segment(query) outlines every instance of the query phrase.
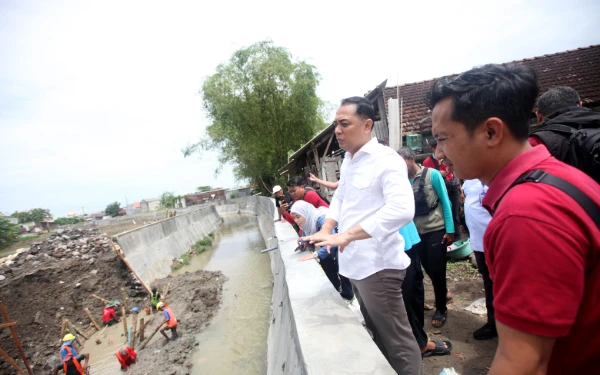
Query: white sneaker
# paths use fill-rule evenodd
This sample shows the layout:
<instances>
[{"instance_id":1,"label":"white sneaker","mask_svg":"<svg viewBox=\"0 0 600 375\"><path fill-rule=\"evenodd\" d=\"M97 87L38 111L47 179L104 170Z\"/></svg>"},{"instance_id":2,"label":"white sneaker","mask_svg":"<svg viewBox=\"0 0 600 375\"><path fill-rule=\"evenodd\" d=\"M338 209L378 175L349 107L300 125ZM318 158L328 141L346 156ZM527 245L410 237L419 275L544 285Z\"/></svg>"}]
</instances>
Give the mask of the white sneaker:
<instances>
[{"instance_id":1,"label":"white sneaker","mask_svg":"<svg viewBox=\"0 0 600 375\"><path fill-rule=\"evenodd\" d=\"M347 300L345 300L350 310L354 312L358 316L361 323L364 327L365 323L364 318L360 310L360 305L357 299L353 298L351 301Z\"/></svg>"}]
</instances>

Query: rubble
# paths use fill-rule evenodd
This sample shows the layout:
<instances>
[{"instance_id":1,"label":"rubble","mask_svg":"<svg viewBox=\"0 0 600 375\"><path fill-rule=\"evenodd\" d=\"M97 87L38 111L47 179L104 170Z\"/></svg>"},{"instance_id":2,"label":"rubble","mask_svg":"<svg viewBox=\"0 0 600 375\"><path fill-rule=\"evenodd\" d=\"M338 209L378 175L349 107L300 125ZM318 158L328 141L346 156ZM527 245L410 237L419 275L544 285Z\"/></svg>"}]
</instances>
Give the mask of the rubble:
<instances>
[{"instance_id":1,"label":"rubble","mask_svg":"<svg viewBox=\"0 0 600 375\"><path fill-rule=\"evenodd\" d=\"M33 262L43 256L47 259L58 261L62 261L66 259L78 259L89 260L90 264L94 263L94 258L100 258L102 254L108 251L113 251L110 245L110 237L105 233L100 233L98 228L81 229L79 228L75 229L67 228L58 230L42 242L33 242L29 250L20 248L16 253L0 259L0 268L7 267L39 266L40 262Z\"/></svg>"}]
</instances>

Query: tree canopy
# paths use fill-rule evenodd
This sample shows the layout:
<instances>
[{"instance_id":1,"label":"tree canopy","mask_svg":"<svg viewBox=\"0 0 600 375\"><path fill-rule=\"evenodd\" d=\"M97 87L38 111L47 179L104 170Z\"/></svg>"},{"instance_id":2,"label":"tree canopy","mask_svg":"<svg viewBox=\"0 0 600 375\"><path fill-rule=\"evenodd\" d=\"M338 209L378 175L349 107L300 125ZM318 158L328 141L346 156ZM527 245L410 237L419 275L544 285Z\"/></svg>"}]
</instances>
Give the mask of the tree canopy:
<instances>
[{"instance_id":1,"label":"tree canopy","mask_svg":"<svg viewBox=\"0 0 600 375\"><path fill-rule=\"evenodd\" d=\"M219 64L215 74L205 79L201 89L203 106L212 124L207 127L206 137L183 150L185 156L205 150L218 150L220 164L233 163L236 177L256 183L262 182L271 185L275 183L278 169L288 162L288 151L298 149L326 125L320 112L324 103L317 97L316 90L320 77L315 67L303 61L293 60L289 50L276 46L270 41L261 41L249 47L240 49L225 63Z\"/></svg>"},{"instance_id":2,"label":"tree canopy","mask_svg":"<svg viewBox=\"0 0 600 375\"><path fill-rule=\"evenodd\" d=\"M85 219L77 217L69 217L65 218L58 218L53 221L58 225L71 225L83 222L85 221Z\"/></svg>"},{"instance_id":3,"label":"tree canopy","mask_svg":"<svg viewBox=\"0 0 600 375\"><path fill-rule=\"evenodd\" d=\"M51 217L51 213L50 210L46 209L39 208L35 208L28 211L19 212L19 211L14 212L11 216L17 218L19 221L19 223L37 222L41 222L43 218Z\"/></svg>"},{"instance_id":4,"label":"tree canopy","mask_svg":"<svg viewBox=\"0 0 600 375\"><path fill-rule=\"evenodd\" d=\"M109 215L113 217L117 215L121 208L120 207L120 203L115 201L107 206L105 210L105 214Z\"/></svg>"},{"instance_id":5,"label":"tree canopy","mask_svg":"<svg viewBox=\"0 0 600 375\"><path fill-rule=\"evenodd\" d=\"M20 233L20 227L11 223L6 219L0 216L0 247L7 245L14 241Z\"/></svg>"},{"instance_id":6,"label":"tree canopy","mask_svg":"<svg viewBox=\"0 0 600 375\"><path fill-rule=\"evenodd\" d=\"M209 185L200 185L202 186L198 186L196 189L197 192L201 192L212 191L213 189L213 187Z\"/></svg>"}]
</instances>

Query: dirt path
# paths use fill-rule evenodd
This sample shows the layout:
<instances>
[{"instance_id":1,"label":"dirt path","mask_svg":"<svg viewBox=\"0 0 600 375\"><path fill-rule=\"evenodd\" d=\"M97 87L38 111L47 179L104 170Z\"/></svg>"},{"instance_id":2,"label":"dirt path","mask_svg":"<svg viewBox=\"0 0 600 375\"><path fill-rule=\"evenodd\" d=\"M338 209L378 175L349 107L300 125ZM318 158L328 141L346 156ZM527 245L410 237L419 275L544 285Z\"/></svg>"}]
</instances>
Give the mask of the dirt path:
<instances>
[{"instance_id":1,"label":"dirt path","mask_svg":"<svg viewBox=\"0 0 600 375\"><path fill-rule=\"evenodd\" d=\"M483 281L477 272L467 260L458 262L449 262L447 275L448 287L452 294L454 302L448 306L449 311L447 323L440 329L436 329L431 326L431 320L435 310L425 311L425 329L431 340L450 340L454 346L452 355L448 356L429 357L424 359L424 375L438 375L444 367L453 367L460 375L482 375L488 373L497 345L497 339L481 341L474 340L472 336L473 331L481 327L486 321L486 317L473 314L464 310L470 303L484 296ZM434 300L433 289L429 278L425 275L425 302L434 307ZM441 330L441 334L434 334Z\"/></svg>"}]
</instances>

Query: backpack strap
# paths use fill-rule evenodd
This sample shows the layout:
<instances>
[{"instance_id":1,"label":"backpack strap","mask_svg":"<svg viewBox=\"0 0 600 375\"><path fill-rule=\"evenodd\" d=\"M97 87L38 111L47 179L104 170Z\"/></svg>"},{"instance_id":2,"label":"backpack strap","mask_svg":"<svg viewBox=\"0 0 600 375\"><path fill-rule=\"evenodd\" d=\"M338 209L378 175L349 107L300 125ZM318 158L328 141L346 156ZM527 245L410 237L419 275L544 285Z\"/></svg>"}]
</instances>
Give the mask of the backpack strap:
<instances>
[{"instance_id":1,"label":"backpack strap","mask_svg":"<svg viewBox=\"0 0 600 375\"><path fill-rule=\"evenodd\" d=\"M599 229L600 227L600 208L597 204L578 188L569 182L563 179L548 173L542 170L538 169L526 173L522 175L511 185L507 191L513 187L522 183L531 182L548 184L564 192L576 201L587 213Z\"/></svg>"},{"instance_id":2,"label":"backpack strap","mask_svg":"<svg viewBox=\"0 0 600 375\"><path fill-rule=\"evenodd\" d=\"M546 131L550 131L562 134L569 136L578 130L574 128L573 127L564 125L556 124L552 124L550 125L543 125L530 134L532 135L536 135L534 134Z\"/></svg>"},{"instance_id":3,"label":"backpack strap","mask_svg":"<svg viewBox=\"0 0 600 375\"><path fill-rule=\"evenodd\" d=\"M435 169L439 170L440 168L439 162L435 158L433 155L430 155L429 157L431 160L435 168Z\"/></svg>"},{"instance_id":4,"label":"backpack strap","mask_svg":"<svg viewBox=\"0 0 600 375\"><path fill-rule=\"evenodd\" d=\"M428 171L428 167L423 167L419 182L419 191L423 192L424 189L425 179L426 176Z\"/></svg>"}]
</instances>

